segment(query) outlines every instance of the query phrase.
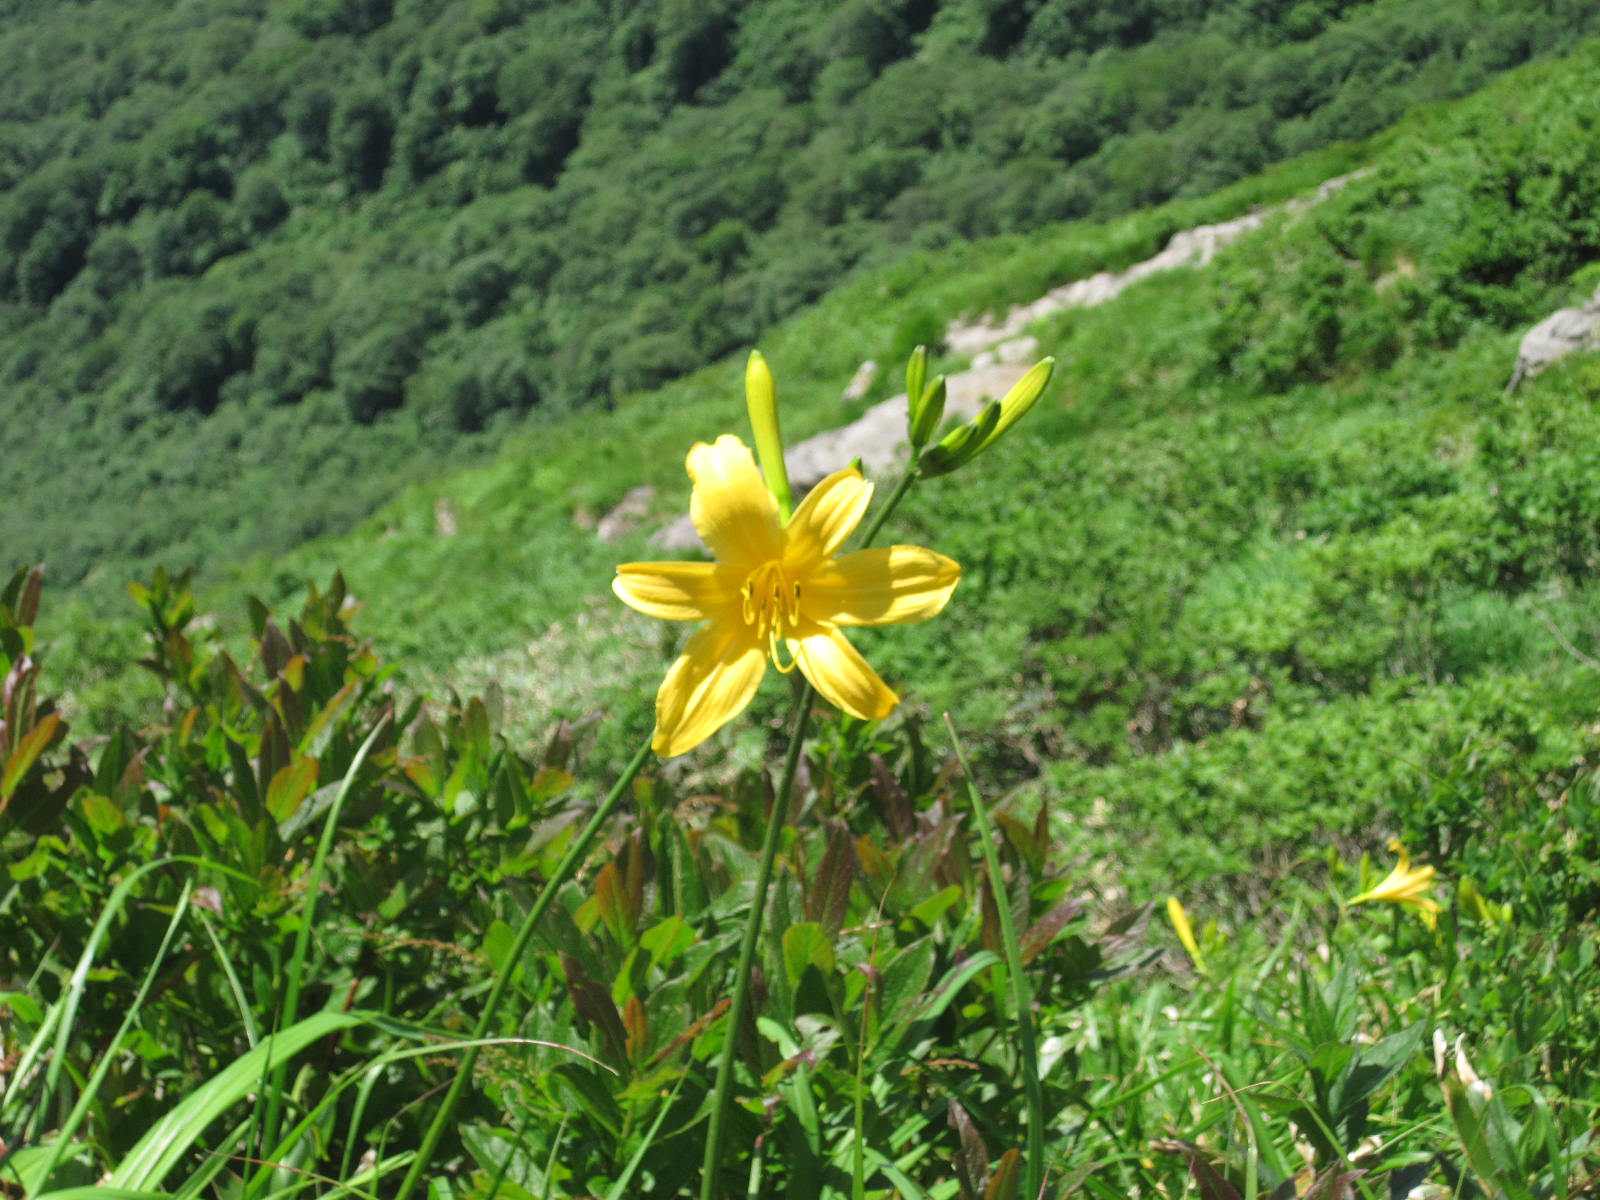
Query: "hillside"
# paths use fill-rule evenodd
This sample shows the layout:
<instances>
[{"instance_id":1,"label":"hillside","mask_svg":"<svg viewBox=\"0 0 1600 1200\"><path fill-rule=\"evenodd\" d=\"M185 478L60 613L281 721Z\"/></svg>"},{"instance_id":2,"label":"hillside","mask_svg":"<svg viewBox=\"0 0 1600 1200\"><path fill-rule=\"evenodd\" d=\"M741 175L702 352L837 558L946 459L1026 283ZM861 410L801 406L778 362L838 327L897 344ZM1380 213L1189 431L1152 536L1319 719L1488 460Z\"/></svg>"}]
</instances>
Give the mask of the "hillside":
<instances>
[{"instance_id":1,"label":"hillside","mask_svg":"<svg viewBox=\"0 0 1600 1200\"><path fill-rule=\"evenodd\" d=\"M1134 852L1122 832L1116 856L1155 854L1149 869L1197 879L1244 868L1290 836L1372 821L1470 746L1518 745L1513 762L1569 753L1596 701L1590 583L1595 547L1593 360L1563 364L1503 397L1521 329L1594 291L1600 238L1591 45L1576 57L1523 71L1473 100L1414 116L1368 151L1367 171L1334 196L1270 220L1203 266L1148 278L1102 306L1051 316L1032 331L1061 362L1052 393L1009 455L986 460L979 477L929 484L908 513L907 540L949 545L968 575L936 642L883 630L876 653L926 712L954 705L983 736L985 762L1054 802L1078 807L1086 796L1127 812L1183 794L1196 806L1195 836ZM412 673L498 690L515 726L535 737L558 717L599 720L595 761L614 760L642 722L665 649L656 628L621 610L604 586L615 561L655 557L640 533L616 546L597 539L592 523L638 483L657 485L656 525L683 511L682 450L739 422L739 364L728 362L601 416L511 437L497 462L416 487L350 536L243 568L212 601L230 623L247 589L278 603L342 566L365 605L361 624ZM1352 150L1310 159L1197 203L914 257L844 288L776 330L763 348L777 371L792 440L834 425L893 388L889 373L854 407L836 399L861 359L882 354L882 330L922 313L957 314L1147 256L1172 230L1299 194L1362 161ZM116 709L133 693L118 660L128 644L93 623L63 641L88 703ZM750 730L727 750L747 762L762 740ZM1220 842L1216 822L1249 821ZM1352 753L1325 763L1331 744Z\"/></svg>"},{"instance_id":2,"label":"hillside","mask_svg":"<svg viewBox=\"0 0 1600 1200\"><path fill-rule=\"evenodd\" d=\"M688 507L687 447L746 426L742 352L614 405L498 427L483 462L434 462L365 521L282 552L218 558L197 578L161 571L130 589L142 631L24 569L0 584L0 1127L0 1195L47 1200L111 1186L124 1195L562 1197L1070 1200L1199 1195L1204 1200L1535 1200L1593 1195L1600 1176L1600 586L1600 340L1538 372L1515 370L1523 331L1556 310L1600 302L1600 39L1354 142L1322 148L1196 199L908 253L859 270L764 334L791 447L894 397L907 344L946 342L934 370L964 372L970 332L1029 304L1026 333L1057 360L1049 393L957 473L915 478L884 534L958 561L892 581L911 553L789 567L788 538L822 537L815 511L778 533L761 486L699 483L695 502L756 544L736 572L654 571L662 617L701 611L746 660L771 628L746 602L837 593L850 641L905 699L877 723L812 705L816 660L763 682L748 710L680 757L652 755L653 700L685 630L626 609L608 589L618 563L669 556L651 537ZM1233 234L1182 265L1172 235L1222 220ZM727 717L727 679L691 695L680 679L668 695ZM602 539L599 522L631 495L633 529ZM863 393L840 399L866 357L886 363ZM829 494L837 511L864 497L847 473ZM372 424L405 445L406 414ZM873 627L889 608L927 623ZM322 433L357 465L358 439Z\"/></svg>"},{"instance_id":3,"label":"hillside","mask_svg":"<svg viewBox=\"0 0 1600 1200\"><path fill-rule=\"evenodd\" d=\"M220 563L348 528L405 485L491 453L511 430L651 388L754 342L853 273L968 239L1208 194L1270 162L1383 128L1414 104L1466 93L1508 66L1568 49L1600 16L1577 0L1385 0L1381 3L1152 0L1108 6L1073 0L857 0L830 7L771 0L661 0L618 7L600 3L193 0L185 5L92 0L8 6L0 24L0 408L11 467L0 541L12 561L49 558L57 585L79 585L101 608L156 562ZM908 311L872 352L902 354L925 334L931 314Z\"/></svg>"}]
</instances>

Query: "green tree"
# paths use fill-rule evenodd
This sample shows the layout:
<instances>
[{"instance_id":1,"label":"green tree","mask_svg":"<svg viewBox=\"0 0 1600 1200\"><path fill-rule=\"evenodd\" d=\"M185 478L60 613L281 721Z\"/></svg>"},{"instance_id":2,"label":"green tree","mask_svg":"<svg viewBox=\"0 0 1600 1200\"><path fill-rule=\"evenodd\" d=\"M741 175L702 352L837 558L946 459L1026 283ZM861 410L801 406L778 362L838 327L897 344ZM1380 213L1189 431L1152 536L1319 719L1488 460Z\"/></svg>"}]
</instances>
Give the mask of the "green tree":
<instances>
[{"instance_id":1,"label":"green tree","mask_svg":"<svg viewBox=\"0 0 1600 1200\"><path fill-rule=\"evenodd\" d=\"M257 236L267 233L281 223L289 214L290 206L281 186L268 168L258 167L249 170L241 176L234 200L234 205L244 229Z\"/></svg>"},{"instance_id":2,"label":"green tree","mask_svg":"<svg viewBox=\"0 0 1600 1200\"><path fill-rule=\"evenodd\" d=\"M150 264L153 275L196 275L202 273L216 260L240 249L243 243L229 206L208 191L198 191L189 195L178 209L161 214L155 223L150 244Z\"/></svg>"},{"instance_id":3,"label":"green tree","mask_svg":"<svg viewBox=\"0 0 1600 1200\"><path fill-rule=\"evenodd\" d=\"M389 104L376 88L368 86L344 93L340 98L330 120L329 141L332 160L351 191L359 192L373 190L379 186L389 162L391 145L394 134L394 120Z\"/></svg>"}]
</instances>

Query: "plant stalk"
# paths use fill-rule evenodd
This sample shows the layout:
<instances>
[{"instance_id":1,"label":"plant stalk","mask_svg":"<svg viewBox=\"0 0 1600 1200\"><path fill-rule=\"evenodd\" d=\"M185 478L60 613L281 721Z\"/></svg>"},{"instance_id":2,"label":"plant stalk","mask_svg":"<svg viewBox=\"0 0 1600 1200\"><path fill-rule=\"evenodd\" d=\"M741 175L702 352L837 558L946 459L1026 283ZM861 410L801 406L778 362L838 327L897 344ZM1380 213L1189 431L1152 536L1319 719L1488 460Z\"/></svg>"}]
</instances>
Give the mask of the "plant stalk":
<instances>
[{"instance_id":1,"label":"plant stalk","mask_svg":"<svg viewBox=\"0 0 1600 1200\"><path fill-rule=\"evenodd\" d=\"M749 986L775 862L791 800L803 744L812 709L814 690L807 681L796 703L794 724L781 781L768 820L758 875L742 939L731 1006L727 1015L726 1030L712 1096L712 1115L703 1169L701 1200L717 1200L717 1178L730 1103L737 1042L748 1001Z\"/></svg>"},{"instance_id":2,"label":"plant stalk","mask_svg":"<svg viewBox=\"0 0 1600 1200\"><path fill-rule=\"evenodd\" d=\"M892 491L880 507L861 539L860 548L870 547L884 524L919 477L916 461L914 457L897 481Z\"/></svg>"},{"instance_id":3,"label":"plant stalk","mask_svg":"<svg viewBox=\"0 0 1600 1200\"><path fill-rule=\"evenodd\" d=\"M735 989L727 1020L727 1028L712 1095L713 1108L702 1178L701 1200L717 1200L717 1178L731 1097L733 1065L738 1037L748 1000L748 989L777 852L789 808L803 744L816 692L808 680L796 704L795 722L781 780L766 833L756 886L743 937L735 979ZM870 546L894 510L920 476L914 456L866 529L859 546Z\"/></svg>"}]
</instances>

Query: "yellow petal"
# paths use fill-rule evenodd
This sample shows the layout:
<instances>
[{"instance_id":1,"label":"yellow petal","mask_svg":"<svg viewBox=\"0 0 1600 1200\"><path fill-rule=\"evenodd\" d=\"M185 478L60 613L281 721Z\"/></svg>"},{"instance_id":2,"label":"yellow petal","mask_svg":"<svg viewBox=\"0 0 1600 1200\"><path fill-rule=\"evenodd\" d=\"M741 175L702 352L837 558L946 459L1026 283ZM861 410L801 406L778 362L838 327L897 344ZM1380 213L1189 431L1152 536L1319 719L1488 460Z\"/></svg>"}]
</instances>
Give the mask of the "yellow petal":
<instances>
[{"instance_id":1,"label":"yellow petal","mask_svg":"<svg viewBox=\"0 0 1600 1200\"><path fill-rule=\"evenodd\" d=\"M726 569L717 564L698 562L657 562L653 563L630 563L619 565L612 585L614 593L631 607L646 615L666 620L691 621L714 618L724 612L738 597L737 584L729 582Z\"/></svg>"},{"instance_id":2,"label":"yellow petal","mask_svg":"<svg viewBox=\"0 0 1600 1200\"><path fill-rule=\"evenodd\" d=\"M887 716L898 703L898 698L836 628L811 625L809 635L786 639L789 650L804 675L824 698L847 713L863 719L880 719Z\"/></svg>"},{"instance_id":3,"label":"yellow petal","mask_svg":"<svg viewBox=\"0 0 1600 1200\"><path fill-rule=\"evenodd\" d=\"M874 486L864 480L858 471L848 468L827 477L808 493L784 531L783 561L790 568L802 571L832 556L861 520L870 501Z\"/></svg>"},{"instance_id":4,"label":"yellow petal","mask_svg":"<svg viewBox=\"0 0 1600 1200\"><path fill-rule=\"evenodd\" d=\"M739 621L715 621L694 635L663 681L656 700L657 724L651 748L661 757L673 757L692 749L745 708L756 690L766 669L766 647Z\"/></svg>"},{"instance_id":5,"label":"yellow petal","mask_svg":"<svg viewBox=\"0 0 1600 1200\"><path fill-rule=\"evenodd\" d=\"M686 465L693 485L690 514L697 531L719 561L730 565L743 574L780 556L783 539L777 504L763 482L749 449L734 435L721 435L714 444L698 443L690 450Z\"/></svg>"},{"instance_id":6,"label":"yellow petal","mask_svg":"<svg viewBox=\"0 0 1600 1200\"><path fill-rule=\"evenodd\" d=\"M802 611L813 620L834 625L872 625L926 621L943 609L960 578L961 567L949 558L918 546L896 546L852 552L822 564L802 582Z\"/></svg>"}]
</instances>

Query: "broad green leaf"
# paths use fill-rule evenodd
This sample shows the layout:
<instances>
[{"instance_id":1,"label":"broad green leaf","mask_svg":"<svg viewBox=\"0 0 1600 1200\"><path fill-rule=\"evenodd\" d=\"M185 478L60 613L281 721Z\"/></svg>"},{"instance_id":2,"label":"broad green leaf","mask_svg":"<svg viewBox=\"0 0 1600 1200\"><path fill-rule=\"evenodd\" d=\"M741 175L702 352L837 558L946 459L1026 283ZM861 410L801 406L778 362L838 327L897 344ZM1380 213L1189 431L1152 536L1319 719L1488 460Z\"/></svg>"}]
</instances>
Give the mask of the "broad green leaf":
<instances>
[{"instance_id":1,"label":"broad green leaf","mask_svg":"<svg viewBox=\"0 0 1600 1200\"><path fill-rule=\"evenodd\" d=\"M277 771L272 778L267 788L266 805L269 813L276 822L284 822L297 810L317 783L318 763L315 758L303 757Z\"/></svg>"},{"instance_id":2,"label":"broad green leaf","mask_svg":"<svg viewBox=\"0 0 1600 1200\"><path fill-rule=\"evenodd\" d=\"M825 976L832 973L835 963L833 946L820 926L812 921L791 926L783 932L782 939L785 972L791 986L798 986L801 978L808 966L814 966Z\"/></svg>"},{"instance_id":3,"label":"broad green leaf","mask_svg":"<svg viewBox=\"0 0 1600 1200\"><path fill-rule=\"evenodd\" d=\"M654 966L665 967L682 955L696 940L695 930L678 915L674 914L643 932L639 938L639 944L651 957Z\"/></svg>"},{"instance_id":4,"label":"broad green leaf","mask_svg":"<svg viewBox=\"0 0 1600 1200\"><path fill-rule=\"evenodd\" d=\"M883 1019L891 1022L909 1016L917 999L927 990L935 963L936 949L932 937L928 936L915 941L895 955L883 970L881 989L879 995L879 1009Z\"/></svg>"}]
</instances>

